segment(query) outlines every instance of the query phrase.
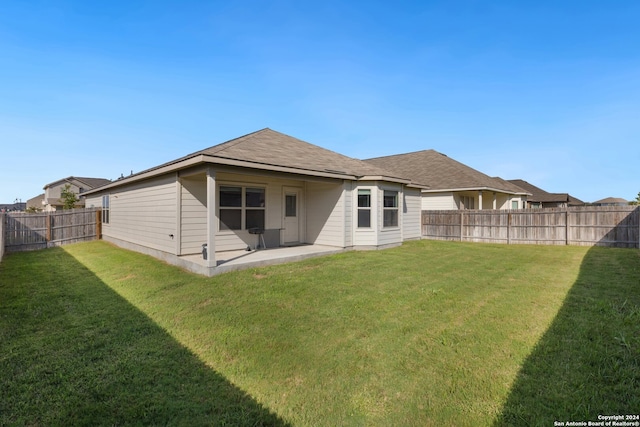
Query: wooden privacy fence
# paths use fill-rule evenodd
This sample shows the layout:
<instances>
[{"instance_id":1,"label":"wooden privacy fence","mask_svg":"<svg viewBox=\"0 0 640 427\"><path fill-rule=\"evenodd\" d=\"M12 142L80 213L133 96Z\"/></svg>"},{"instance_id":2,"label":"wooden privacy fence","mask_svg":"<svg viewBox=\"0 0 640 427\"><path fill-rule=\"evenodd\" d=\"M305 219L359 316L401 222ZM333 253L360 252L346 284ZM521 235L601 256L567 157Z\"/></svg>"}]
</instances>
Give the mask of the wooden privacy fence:
<instances>
[{"instance_id":1,"label":"wooden privacy fence","mask_svg":"<svg viewBox=\"0 0 640 427\"><path fill-rule=\"evenodd\" d=\"M428 239L517 244L527 244L601 246L632 248L640 248L640 208L635 206L616 206L612 207L584 207L516 210L478 210L422 211L422 237Z\"/></svg>"},{"instance_id":2,"label":"wooden privacy fence","mask_svg":"<svg viewBox=\"0 0 640 427\"><path fill-rule=\"evenodd\" d=\"M4 249L8 252L13 252L40 249L72 243L96 239L100 237L101 229L100 209L74 209L69 210L41 213L8 213L4 215Z\"/></svg>"}]
</instances>

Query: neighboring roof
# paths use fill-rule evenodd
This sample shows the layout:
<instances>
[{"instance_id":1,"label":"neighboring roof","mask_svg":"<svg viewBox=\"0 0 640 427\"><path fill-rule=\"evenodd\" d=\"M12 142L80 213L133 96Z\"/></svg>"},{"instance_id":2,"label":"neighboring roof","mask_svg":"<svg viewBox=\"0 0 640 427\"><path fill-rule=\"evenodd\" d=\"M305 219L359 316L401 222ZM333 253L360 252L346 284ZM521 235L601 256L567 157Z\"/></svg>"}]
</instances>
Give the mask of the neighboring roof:
<instances>
[{"instance_id":1,"label":"neighboring roof","mask_svg":"<svg viewBox=\"0 0 640 427\"><path fill-rule=\"evenodd\" d=\"M566 203L569 205L584 205L584 202L566 193L549 193L542 189L533 185L526 181L521 179L516 179L507 181L525 190L532 194L526 199L530 202L553 203Z\"/></svg>"},{"instance_id":2,"label":"neighboring roof","mask_svg":"<svg viewBox=\"0 0 640 427\"><path fill-rule=\"evenodd\" d=\"M581 200L569 195L569 206L581 206L587 204Z\"/></svg>"},{"instance_id":3,"label":"neighboring roof","mask_svg":"<svg viewBox=\"0 0 640 427\"><path fill-rule=\"evenodd\" d=\"M510 189L516 194L525 194L530 197L531 193L531 192L526 189L500 177L493 177L493 179L498 181L502 183L505 187L506 188Z\"/></svg>"},{"instance_id":4,"label":"neighboring roof","mask_svg":"<svg viewBox=\"0 0 640 427\"><path fill-rule=\"evenodd\" d=\"M94 189L112 182L111 180L102 178L78 177L70 176L45 185L43 189L65 183L74 183L76 186L78 182L79 183L84 184L87 188L85 189Z\"/></svg>"},{"instance_id":5,"label":"neighboring roof","mask_svg":"<svg viewBox=\"0 0 640 427\"><path fill-rule=\"evenodd\" d=\"M363 161L345 156L273 130L266 128L202 150L110 183L104 188L109 188L201 163L213 163L316 176L349 179L378 179L404 183L422 187L419 183L403 176Z\"/></svg>"},{"instance_id":6,"label":"neighboring roof","mask_svg":"<svg viewBox=\"0 0 640 427\"><path fill-rule=\"evenodd\" d=\"M27 208L32 207L37 209L41 209L42 208L45 194L43 193L39 195L27 200L26 204Z\"/></svg>"},{"instance_id":7,"label":"neighboring roof","mask_svg":"<svg viewBox=\"0 0 640 427\"><path fill-rule=\"evenodd\" d=\"M620 198L609 197L604 199L603 199L593 202L593 204L625 204L625 205L629 203L627 200Z\"/></svg>"},{"instance_id":8,"label":"neighboring roof","mask_svg":"<svg viewBox=\"0 0 640 427\"><path fill-rule=\"evenodd\" d=\"M387 169L393 172L410 178L414 181L426 184L430 187L429 191L489 190L512 194L527 194L527 192L500 179L496 179L461 163L443 154L431 149L415 152L375 158L364 160L368 163Z\"/></svg>"},{"instance_id":9,"label":"neighboring roof","mask_svg":"<svg viewBox=\"0 0 640 427\"><path fill-rule=\"evenodd\" d=\"M17 203L7 204L0 204L0 210L1 212L14 211L21 211L25 210L26 206L26 202L15 202Z\"/></svg>"}]
</instances>

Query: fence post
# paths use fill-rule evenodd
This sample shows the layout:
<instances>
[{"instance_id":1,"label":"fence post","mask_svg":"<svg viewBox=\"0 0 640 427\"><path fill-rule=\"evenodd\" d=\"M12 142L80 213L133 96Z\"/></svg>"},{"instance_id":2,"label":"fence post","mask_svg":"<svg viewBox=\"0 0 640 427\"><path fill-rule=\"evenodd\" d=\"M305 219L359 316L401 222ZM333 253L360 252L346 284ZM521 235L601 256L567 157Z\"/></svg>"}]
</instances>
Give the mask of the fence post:
<instances>
[{"instance_id":1,"label":"fence post","mask_svg":"<svg viewBox=\"0 0 640 427\"><path fill-rule=\"evenodd\" d=\"M96 219L96 240L99 240L101 237L102 232L101 227L102 223L101 222L101 211L100 209L96 209L95 213Z\"/></svg>"},{"instance_id":2,"label":"fence post","mask_svg":"<svg viewBox=\"0 0 640 427\"><path fill-rule=\"evenodd\" d=\"M507 234L507 244L511 244L511 230L512 214L510 211L508 214Z\"/></svg>"},{"instance_id":3,"label":"fence post","mask_svg":"<svg viewBox=\"0 0 640 427\"><path fill-rule=\"evenodd\" d=\"M461 210L460 213L460 241L463 241L463 223L464 225L463 216L463 210Z\"/></svg>"},{"instance_id":4,"label":"fence post","mask_svg":"<svg viewBox=\"0 0 640 427\"><path fill-rule=\"evenodd\" d=\"M49 241L51 241L52 236L51 229L51 216L50 212L47 212L45 219L46 233L45 238L47 245Z\"/></svg>"},{"instance_id":5,"label":"fence post","mask_svg":"<svg viewBox=\"0 0 640 427\"><path fill-rule=\"evenodd\" d=\"M640 249L640 207L637 207L635 210L636 216L638 223L638 249Z\"/></svg>"},{"instance_id":6,"label":"fence post","mask_svg":"<svg viewBox=\"0 0 640 427\"><path fill-rule=\"evenodd\" d=\"M569 245L569 240L570 242L569 235L569 212L568 208L565 208L565 245Z\"/></svg>"},{"instance_id":7,"label":"fence post","mask_svg":"<svg viewBox=\"0 0 640 427\"><path fill-rule=\"evenodd\" d=\"M4 232L6 214L4 213L0 213L0 261L1 263L4 254L5 244L5 230Z\"/></svg>"}]
</instances>

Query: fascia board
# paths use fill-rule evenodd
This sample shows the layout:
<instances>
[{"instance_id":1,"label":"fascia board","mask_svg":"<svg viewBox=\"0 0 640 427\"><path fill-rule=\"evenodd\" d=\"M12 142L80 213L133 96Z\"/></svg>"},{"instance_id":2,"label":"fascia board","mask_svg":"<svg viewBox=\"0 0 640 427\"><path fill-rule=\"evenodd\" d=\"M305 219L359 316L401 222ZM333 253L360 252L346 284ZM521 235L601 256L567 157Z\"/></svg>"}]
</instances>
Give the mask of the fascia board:
<instances>
[{"instance_id":1,"label":"fascia board","mask_svg":"<svg viewBox=\"0 0 640 427\"><path fill-rule=\"evenodd\" d=\"M499 189L488 187L470 187L466 188L454 188L432 189L423 189L422 192L425 193L432 193L451 192L474 191L484 191L500 193L504 194L519 195L530 195L530 193L522 192L517 192Z\"/></svg>"}]
</instances>

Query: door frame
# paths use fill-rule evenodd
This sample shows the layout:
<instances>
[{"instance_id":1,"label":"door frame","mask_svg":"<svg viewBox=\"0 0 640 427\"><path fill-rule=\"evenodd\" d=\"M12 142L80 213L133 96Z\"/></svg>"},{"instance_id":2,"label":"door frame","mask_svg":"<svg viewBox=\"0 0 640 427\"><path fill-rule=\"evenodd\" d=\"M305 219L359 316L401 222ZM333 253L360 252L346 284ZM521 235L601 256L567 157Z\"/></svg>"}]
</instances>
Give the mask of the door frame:
<instances>
[{"instance_id":1,"label":"door frame","mask_svg":"<svg viewBox=\"0 0 640 427\"><path fill-rule=\"evenodd\" d=\"M304 189L301 187L283 186L282 197L282 240L281 245L295 245L304 242L306 236L304 232L305 229L304 224ZM297 216L298 228L297 232L298 236L298 240L289 242L285 241L285 235L286 231L285 226L286 216L286 196L289 194L296 194L297 210Z\"/></svg>"}]
</instances>

